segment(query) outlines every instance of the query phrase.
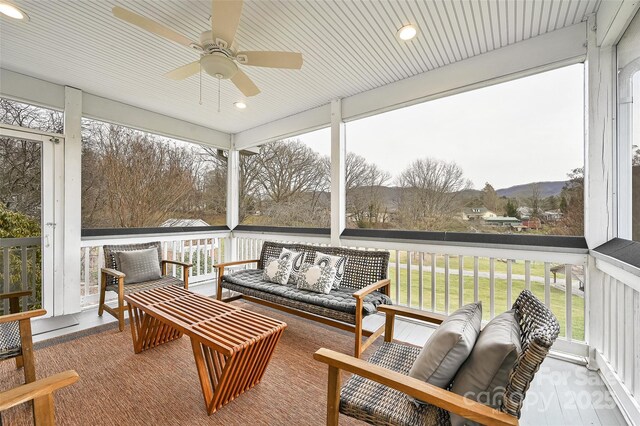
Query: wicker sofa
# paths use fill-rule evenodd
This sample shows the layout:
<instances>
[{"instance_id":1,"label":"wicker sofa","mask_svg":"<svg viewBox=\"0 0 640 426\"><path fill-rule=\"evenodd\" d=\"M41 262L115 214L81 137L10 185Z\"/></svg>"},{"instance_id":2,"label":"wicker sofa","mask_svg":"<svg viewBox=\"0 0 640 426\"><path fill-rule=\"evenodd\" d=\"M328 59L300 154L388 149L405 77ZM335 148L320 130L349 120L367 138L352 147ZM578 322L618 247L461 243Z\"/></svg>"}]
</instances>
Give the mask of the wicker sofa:
<instances>
[{"instance_id":1,"label":"wicker sofa","mask_svg":"<svg viewBox=\"0 0 640 426\"><path fill-rule=\"evenodd\" d=\"M373 331L362 329L364 317L375 314L378 306L391 304L390 293L390 280L386 277L390 252L356 250L337 247L322 247L300 244L289 244L273 242L264 242L259 259L218 264L218 278L217 299L222 300L223 288L240 294L224 300L241 298L349 331L355 333L355 346L354 353L357 358L384 330L384 325ZM331 255L348 257L340 288L325 295L300 289L293 285L279 285L262 280L262 267L268 259L278 257L283 248L306 252L306 262L313 262L317 251ZM225 275L225 267L256 263L258 268L241 270ZM362 341L363 336L371 336L366 341Z\"/></svg>"}]
</instances>

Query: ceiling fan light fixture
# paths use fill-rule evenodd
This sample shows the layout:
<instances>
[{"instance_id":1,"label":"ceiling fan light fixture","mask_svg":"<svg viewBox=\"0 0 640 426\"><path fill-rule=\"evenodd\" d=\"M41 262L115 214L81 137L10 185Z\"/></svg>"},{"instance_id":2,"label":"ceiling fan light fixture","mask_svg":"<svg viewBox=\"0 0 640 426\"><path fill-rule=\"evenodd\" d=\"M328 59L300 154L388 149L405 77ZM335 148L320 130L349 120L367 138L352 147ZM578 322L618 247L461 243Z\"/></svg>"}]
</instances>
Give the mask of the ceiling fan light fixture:
<instances>
[{"instance_id":1,"label":"ceiling fan light fixture","mask_svg":"<svg viewBox=\"0 0 640 426\"><path fill-rule=\"evenodd\" d=\"M246 103L245 103L241 101L237 101L239 102L235 102L234 105L237 109L246 109L247 107Z\"/></svg>"},{"instance_id":2,"label":"ceiling fan light fixture","mask_svg":"<svg viewBox=\"0 0 640 426\"><path fill-rule=\"evenodd\" d=\"M238 66L234 61L222 53L214 53L205 55L200 59L200 63L203 69L210 75L219 79L230 79L238 72Z\"/></svg>"},{"instance_id":3,"label":"ceiling fan light fixture","mask_svg":"<svg viewBox=\"0 0 640 426\"><path fill-rule=\"evenodd\" d=\"M397 35L399 39L403 41L407 41L412 39L416 36L417 32L417 31L416 27L411 24L409 24L402 27L397 31Z\"/></svg>"},{"instance_id":4,"label":"ceiling fan light fixture","mask_svg":"<svg viewBox=\"0 0 640 426\"><path fill-rule=\"evenodd\" d=\"M18 20L29 21L29 17L28 14L17 6L11 3L3 1L0 1L0 13L8 17Z\"/></svg>"}]
</instances>

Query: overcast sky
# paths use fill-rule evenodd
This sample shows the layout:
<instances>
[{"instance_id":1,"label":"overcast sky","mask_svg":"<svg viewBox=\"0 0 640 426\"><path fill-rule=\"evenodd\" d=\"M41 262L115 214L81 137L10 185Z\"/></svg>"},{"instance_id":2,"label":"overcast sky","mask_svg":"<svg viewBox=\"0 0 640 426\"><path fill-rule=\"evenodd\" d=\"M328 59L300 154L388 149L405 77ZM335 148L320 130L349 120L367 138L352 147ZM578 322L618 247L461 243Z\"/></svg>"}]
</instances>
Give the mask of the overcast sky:
<instances>
[{"instance_id":1,"label":"overcast sky","mask_svg":"<svg viewBox=\"0 0 640 426\"><path fill-rule=\"evenodd\" d=\"M360 155L396 176L416 158L430 157L457 162L476 189L481 189L487 181L497 189L537 181L566 180L567 172L584 164L584 141L583 64L578 64L560 69L408 107L347 123L346 127L347 149ZM330 155L330 137L329 128L298 136L322 155Z\"/></svg>"}]
</instances>

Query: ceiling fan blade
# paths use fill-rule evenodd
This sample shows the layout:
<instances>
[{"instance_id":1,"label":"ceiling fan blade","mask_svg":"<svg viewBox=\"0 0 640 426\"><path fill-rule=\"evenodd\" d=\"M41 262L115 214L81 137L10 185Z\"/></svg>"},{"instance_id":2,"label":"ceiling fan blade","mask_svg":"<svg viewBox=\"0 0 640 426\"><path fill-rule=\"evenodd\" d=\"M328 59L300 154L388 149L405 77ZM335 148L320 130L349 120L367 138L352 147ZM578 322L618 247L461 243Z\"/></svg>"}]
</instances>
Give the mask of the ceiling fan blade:
<instances>
[{"instance_id":1,"label":"ceiling fan blade","mask_svg":"<svg viewBox=\"0 0 640 426\"><path fill-rule=\"evenodd\" d=\"M184 46L189 47L194 43L190 39L163 25L146 17L137 14L121 7L115 6L112 10L112 12L115 17L141 28L152 33L175 42Z\"/></svg>"},{"instance_id":2,"label":"ceiling fan blade","mask_svg":"<svg viewBox=\"0 0 640 426\"><path fill-rule=\"evenodd\" d=\"M245 51L237 53L236 57L241 64L252 66L293 69L301 69L303 62L302 54L293 52L263 51Z\"/></svg>"},{"instance_id":3,"label":"ceiling fan blade","mask_svg":"<svg viewBox=\"0 0 640 426\"><path fill-rule=\"evenodd\" d=\"M243 0L212 0L212 32L214 39L220 39L228 45L223 47L231 47L235 38L242 11L243 4Z\"/></svg>"},{"instance_id":4,"label":"ceiling fan blade","mask_svg":"<svg viewBox=\"0 0 640 426\"><path fill-rule=\"evenodd\" d=\"M260 90L246 74L242 71L238 70L231 80L242 93L247 97L254 96L260 93Z\"/></svg>"},{"instance_id":5,"label":"ceiling fan blade","mask_svg":"<svg viewBox=\"0 0 640 426\"><path fill-rule=\"evenodd\" d=\"M200 62L198 61L193 62L175 69L169 72L165 73L165 77L175 80L182 80L187 78L193 75L198 73L200 70Z\"/></svg>"}]
</instances>

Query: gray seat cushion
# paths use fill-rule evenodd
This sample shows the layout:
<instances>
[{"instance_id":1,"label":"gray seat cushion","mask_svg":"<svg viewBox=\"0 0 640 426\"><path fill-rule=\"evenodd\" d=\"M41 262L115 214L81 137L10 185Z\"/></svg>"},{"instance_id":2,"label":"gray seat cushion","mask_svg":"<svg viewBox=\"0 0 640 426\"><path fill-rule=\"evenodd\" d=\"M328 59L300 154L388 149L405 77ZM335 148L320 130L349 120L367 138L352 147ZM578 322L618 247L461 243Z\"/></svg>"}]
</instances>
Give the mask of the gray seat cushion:
<instances>
[{"instance_id":1,"label":"gray seat cushion","mask_svg":"<svg viewBox=\"0 0 640 426\"><path fill-rule=\"evenodd\" d=\"M340 402L340 412L351 417L376 425L404 425L408 426L423 425L445 425L449 423L448 413L432 405L426 404L418 406L408 399L406 394L357 375L353 375L345 384L341 391ZM406 375L420 352L421 348L408 345L385 342L370 358L368 362Z\"/></svg>"},{"instance_id":2,"label":"gray seat cushion","mask_svg":"<svg viewBox=\"0 0 640 426\"><path fill-rule=\"evenodd\" d=\"M138 283L124 285L124 295L129 294L145 290L173 285L184 287L184 282L181 280L172 276L162 276L160 279ZM118 292L118 285L107 285L106 288L107 291L111 291Z\"/></svg>"},{"instance_id":3,"label":"gray seat cushion","mask_svg":"<svg viewBox=\"0 0 640 426\"><path fill-rule=\"evenodd\" d=\"M281 298L340 312L351 315L355 315L356 307L356 301L352 295L355 290L346 288L332 289L328 295L297 288L289 284L279 285L262 280L262 269L240 270L223 277L222 287L245 293L245 289L252 290L277 296ZM368 315L375 313L379 304L392 304L391 299L387 296L379 292L374 292L364 297L363 314Z\"/></svg>"}]
</instances>

